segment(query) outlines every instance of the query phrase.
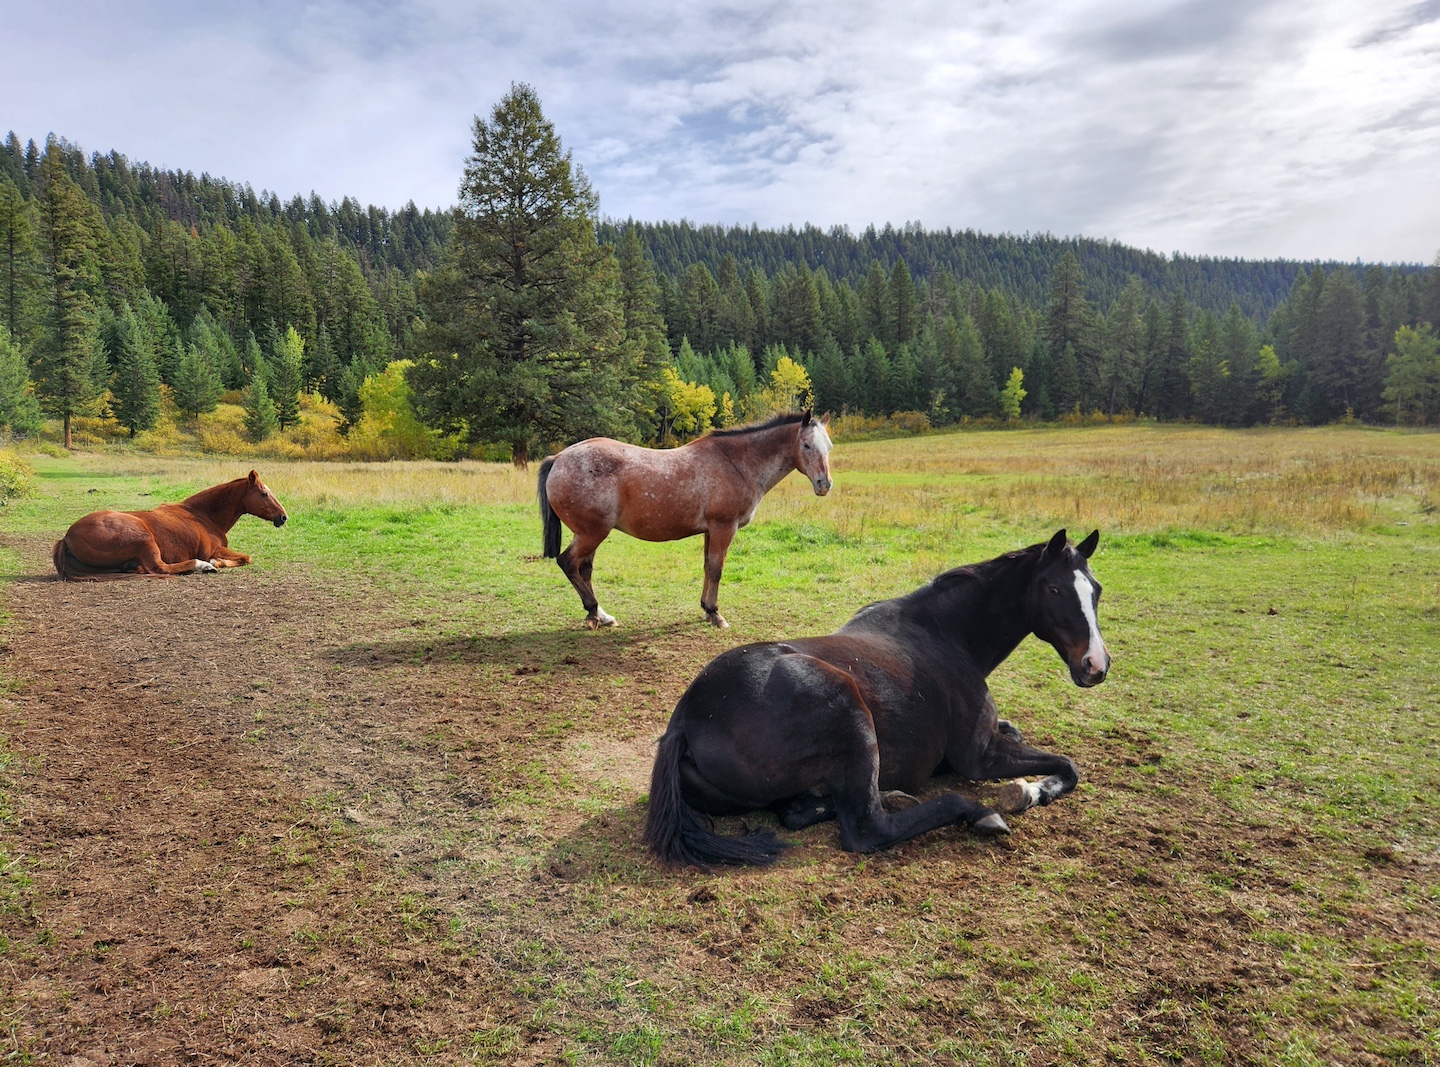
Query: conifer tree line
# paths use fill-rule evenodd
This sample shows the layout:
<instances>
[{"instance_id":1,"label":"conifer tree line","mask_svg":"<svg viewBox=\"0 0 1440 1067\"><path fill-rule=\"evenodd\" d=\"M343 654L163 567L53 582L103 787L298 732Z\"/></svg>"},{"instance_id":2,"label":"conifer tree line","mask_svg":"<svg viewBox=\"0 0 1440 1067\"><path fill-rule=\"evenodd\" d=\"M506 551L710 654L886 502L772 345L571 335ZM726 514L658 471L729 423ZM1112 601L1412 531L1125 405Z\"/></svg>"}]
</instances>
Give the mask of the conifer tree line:
<instances>
[{"instance_id":1,"label":"conifer tree line","mask_svg":"<svg viewBox=\"0 0 1440 1067\"><path fill-rule=\"evenodd\" d=\"M30 432L45 413L64 422L103 406L133 435L156 424L161 383L184 418L212 411L224 390L242 390L252 437L295 424L301 391L327 396L353 424L365 382L402 358L417 415L464 445L503 441L521 463L531 450L598 433L642 441L682 437L794 401L867 416L919 411L937 426L968 420L1128 413L1229 425L1357 419L1415 425L1440 422L1440 268L1162 257L1109 242L903 230L750 229L600 221L596 195L544 116L534 89L519 84L474 126L474 145L455 210L385 209L296 197L288 201L223 180L132 164L118 153L89 155L53 135L42 148L11 133L0 150L0 427Z\"/></svg>"}]
</instances>

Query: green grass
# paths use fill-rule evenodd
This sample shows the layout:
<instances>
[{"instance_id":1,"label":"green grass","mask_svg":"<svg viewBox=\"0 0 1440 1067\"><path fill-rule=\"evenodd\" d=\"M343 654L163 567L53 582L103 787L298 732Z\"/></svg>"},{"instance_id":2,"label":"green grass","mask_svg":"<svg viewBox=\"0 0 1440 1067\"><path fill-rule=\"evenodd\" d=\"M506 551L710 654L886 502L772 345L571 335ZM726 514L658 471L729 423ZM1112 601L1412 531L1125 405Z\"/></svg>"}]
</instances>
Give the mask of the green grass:
<instances>
[{"instance_id":1,"label":"green grass","mask_svg":"<svg viewBox=\"0 0 1440 1067\"><path fill-rule=\"evenodd\" d=\"M596 635L579 630L580 604L551 561L541 560L530 478L502 468L262 466L293 519L280 531L246 519L231 537L262 573L299 574L380 607L416 634L408 671L435 656L539 718L527 744L417 732L416 743L483 749L493 802L446 839L459 855L427 871L441 885L474 887L448 916L452 944L499 967L527 1019L455 1038L454 1049L480 1062L503 1062L538 1035L575 1063L957 1063L1435 1063L1440 1042L1440 972L1435 967L1440 893L1440 593L1440 437L1355 430L1251 433L1131 427L1120 429L973 434L836 446L836 492L819 501L794 479L777 489L733 546L719 599L735 629L717 634L699 624L700 543L643 544L616 534L596 556L598 597L622 626ZM829 631L870 600L904 593L942 569L1042 540L1062 524L1076 536L1100 527L1101 622L1116 664L1109 682L1090 692L1070 687L1053 649L1028 641L991 680L999 708L1047 747L1075 755L1085 777L1078 795L1023 819L1001 846L946 831L874 858L838 853L827 826L796 835L798 851L778 870L714 876L655 869L634 846L644 814L634 790L577 774L556 755L601 736L641 743L661 730L669 707L705 659L740 642ZM235 474L214 463L109 457L35 460L39 495L6 506L6 531L50 537L94 507L147 507ZM568 698L535 705L509 678L523 663ZM23 569L15 552L0 552L3 574ZM381 648L394 638L357 636L356 646Z\"/></svg>"}]
</instances>

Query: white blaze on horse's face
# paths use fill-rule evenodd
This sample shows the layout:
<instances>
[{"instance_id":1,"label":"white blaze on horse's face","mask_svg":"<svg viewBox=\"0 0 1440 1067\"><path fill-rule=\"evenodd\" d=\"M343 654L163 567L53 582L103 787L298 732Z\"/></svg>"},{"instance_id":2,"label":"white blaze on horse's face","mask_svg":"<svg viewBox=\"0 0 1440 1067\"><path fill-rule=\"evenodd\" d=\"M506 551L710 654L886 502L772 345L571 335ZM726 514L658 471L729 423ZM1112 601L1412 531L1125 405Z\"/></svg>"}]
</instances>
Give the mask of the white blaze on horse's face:
<instances>
[{"instance_id":1,"label":"white blaze on horse's face","mask_svg":"<svg viewBox=\"0 0 1440 1067\"><path fill-rule=\"evenodd\" d=\"M1074 586L1082 613L1088 625L1089 630L1087 650L1081 658L1080 665L1085 684L1092 685L1104 680L1109 668L1111 660L1100 632L1095 607L1095 587L1083 570L1077 569L1074 573Z\"/></svg>"},{"instance_id":2,"label":"white blaze on horse's face","mask_svg":"<svg viewBox=\"0 0 1440 1067\"><path fill-rule=\"evenodd\" d=\"M817 496L826 496L832 487L828 456L833 446L826 425L826 419L807 422L803 425L798 436L796 466L811 482Z\"/></svg>"}]
</instances>

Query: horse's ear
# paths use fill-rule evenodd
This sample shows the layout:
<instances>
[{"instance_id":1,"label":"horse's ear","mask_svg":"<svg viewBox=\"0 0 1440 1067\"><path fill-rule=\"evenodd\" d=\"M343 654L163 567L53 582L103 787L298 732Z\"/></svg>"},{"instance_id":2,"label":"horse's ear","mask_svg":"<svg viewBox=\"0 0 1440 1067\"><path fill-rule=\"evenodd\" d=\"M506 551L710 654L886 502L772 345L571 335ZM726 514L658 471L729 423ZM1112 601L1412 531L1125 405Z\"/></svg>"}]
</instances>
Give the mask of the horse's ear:
<instances>
[{"instance_id":1,"label":"horse's ear","mask_svg":"<svg viewBox=\"0 0 1440 1067\"><path fill-rule=\"evenodd\" d=\"M806 409L803 413L801 423L802 428L807 427L812 423L812 409Z\"/></svg>"},{"instance_id":2,"label":"horse's ear","mask_svg":"<svg viewBox=\"0 0 1440 1067\"><path fill-rule=\"evenodd\" d=\"M1067 530L1063 528L1054 534L1042 553L1042 560L1057 558L1063 553L1067 543Z\"/></svg>"},{"instance_id":3,"label":"horse's ear","mask_svg":"<svg viewBox=\"0 0 1440 1067\"><path fill-rule=\"evenodd\" d=\"M248 478L249 483L253 485L258 481L258 475L256 470L252 469L249 473Z\"/></svg>"},{"instance_id":4,"label":"horse's ear","mask_svg":"<svg viewBox=\"0 0 1440 1067\"><path fill-rule=\"evenodd\" d=\"M820 424L828 429L831 418L831 413L827 411L827 412L823 414L820 420Z\"/></svg>"},{"instance_id":5,"label":"horse's ear","mask_svg":"<svg viewBox=\"0 0 1440 1067\"><path fill-rule=\"evenodd\" d=\"M1098 529L1095 530L1076 546L1079 553L1084 558L1089 559L1093 554L1098 545L1099 533Z\"/></svg>"}]
</instances>

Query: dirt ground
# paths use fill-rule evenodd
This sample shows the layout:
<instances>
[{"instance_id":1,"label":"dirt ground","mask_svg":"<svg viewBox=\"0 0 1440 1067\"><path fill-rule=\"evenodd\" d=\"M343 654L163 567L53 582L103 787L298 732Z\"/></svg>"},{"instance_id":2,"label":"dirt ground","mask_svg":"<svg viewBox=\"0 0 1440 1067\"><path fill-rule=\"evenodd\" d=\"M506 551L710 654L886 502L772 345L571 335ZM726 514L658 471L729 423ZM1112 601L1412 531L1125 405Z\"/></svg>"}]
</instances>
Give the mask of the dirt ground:
<instances>
[{"instance_id":1,"label":"dirt ground","mask_svg":"<svg viewBox=\"0 0 1440 1067\"><path fill-rule=\"evenodd\" d=\"M544 750L604 789L644 790L651 743L677 684L705 654L664 632L623 646L591 642L578 657L559 655L545 637L488 642L427 636L422 621L391 617L359 583L328 590L312 579L242 570L209 577L63 585L48 575L48 544L7 536L31 575L13 585L0 668L20 686L0 699L18 821L2 831L10 855L24 856L33 887L0 920L10 948L0 956L11 1046L40 1062L70 1065L202 1063L401 1063L462 1058L456 1034L510 1032L506 1062L552 1062L562 1049L517 990L529 979L523 951L497 942L478 952L453 940L453 919L478 905L445 864L483 860L534 829L493 812L490 801L526 749ZM556 952L550 968L563 973L579 957L665 974L810 989L794 997L793 1028L818 1034L866 1011L862 1002L802 985L834 948L798 948L812 932L859 956L891 952L895 929L924 920L925 900L966 901L1015 892L1041 896L1047 874L1085 859L1096 878L1060 904L1073 918L1072 973L1102 972L1122 997L1096 1016L1096 1048L1112 1038L1198 1062L1206 1058L1195 1020L1225 1036L1224 1062L1258 1062L1271 1021L1257 1008L1294 979L1282 952L1256 940L1253 913L1217 905L1194 888L1212 877L1274 882L1269 914L1278 929L1327 935L1303 889L1284 886L1284 858L1326 847L1293 821L1249 828L1243 846L1206 806L1135 794L1133 826L1107 827L1082 818L1093 798L1124 789L1153 754L1147 738L1114 736L1077 755L1093 772L1064 815L1006 843L946 837L954 862L927 853L920 879L916 845L873 858L859 878L824 826L800 835L800 868L729 879L684 872L656 875L642 888L677 918L639 946L623 925L626 892L606 866L609 853L640 865L637 810L550 827L553 860L525 880L524 913ZM945 979L946 951L959 963L988 938L1054 938L1050 927L979 928L937 953L908 1025L1021 1033L1025 1011ZM1372 963L1359 948L1370 931L1424 944L1440 940L1434 915L1377 912L1360 900L1329 911L1354 942L1356 982L1373 980ZM1381 1029L1409 1037L1405 1022L1381 1017L1338 1022L1330 1052L1349 1062L1381 1062L1366 1050ZM1085 934L1083 914L1099 906L1126 914L1132 942L1121 951ZM795 937L769 979L756 977L751 960L777 924ZM770 915L744 900L818 876L833 885L825 894L795 891ZM1022 952L1000 951L990 966L991 989L1027 981ZM1382 888L1417 875L1379 855L1357 858ZM604 677L626 675L634 704L608 697ZM590 923L599 886L618 919ZM590 724L551 734L557 707ZM552 681L539 693L526 679L543 670ZM684 1062L695 1050L672 1050L659 1062ZM1104 901L1079 898L1092 883Z\"/></svg>"},{"instance_id":2,"label":"dirt ground","mask_svg":"<svg viewBox=\"0 0 1440 1067\"><path fill-rule=\"evenodd\" d=\"M325 656L388 623L311 585L242 571L202 578L64 585L43 574L44 545L6 540L36 566L14 589L4 671L23 685L0 700L14 754L20 819L6 834L11 853L34 857L35 902L25 922L8 919L10 941L35 947L0 957L20 1018L11 1022L19 1045L46 1061L66 1064L404 1062L407 1050L504 1017L491 974L443 945L423 883L357 833L333 832L333 820L305 803L319 791L400 779L428 802L414 819L439 819L475 803L464 778L438 773L428 751L405 743L410 694L396 694L371 673L337 669ZM297 709L334 709L308 737L266 736L270 723ZM386 751L384 771L373 768L377 751Z\"/></svg>"}]
</instances>

